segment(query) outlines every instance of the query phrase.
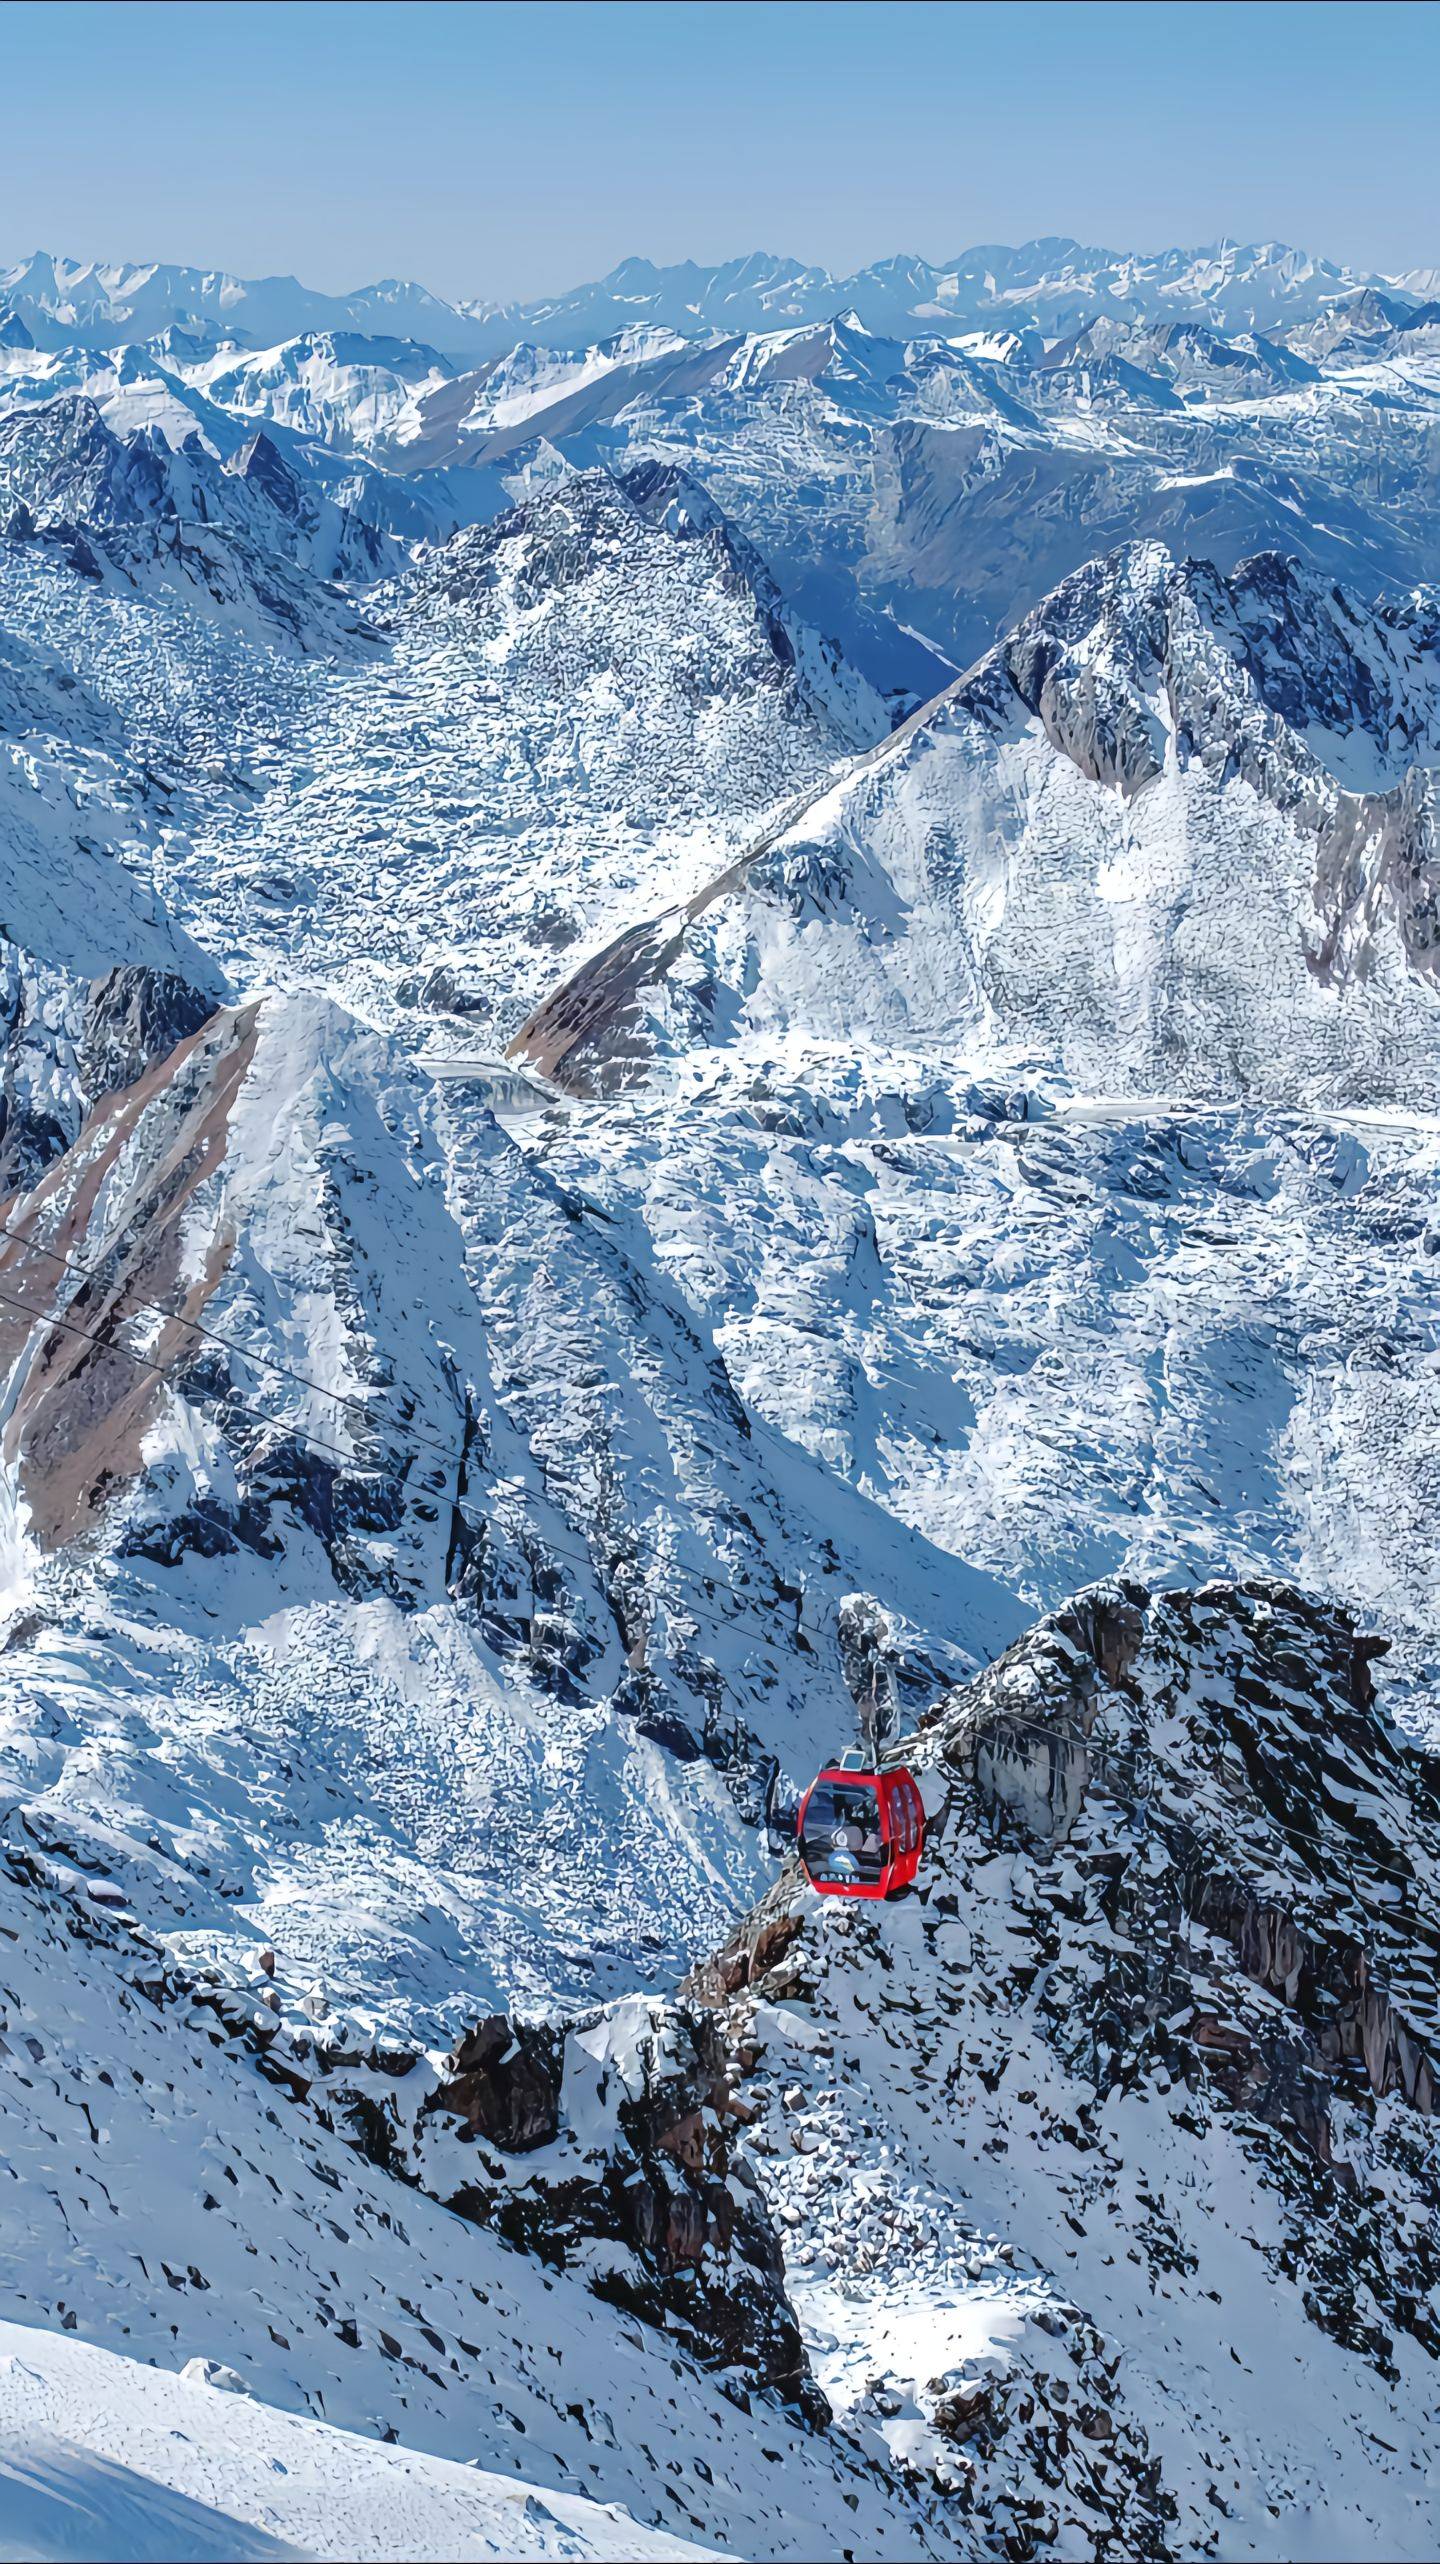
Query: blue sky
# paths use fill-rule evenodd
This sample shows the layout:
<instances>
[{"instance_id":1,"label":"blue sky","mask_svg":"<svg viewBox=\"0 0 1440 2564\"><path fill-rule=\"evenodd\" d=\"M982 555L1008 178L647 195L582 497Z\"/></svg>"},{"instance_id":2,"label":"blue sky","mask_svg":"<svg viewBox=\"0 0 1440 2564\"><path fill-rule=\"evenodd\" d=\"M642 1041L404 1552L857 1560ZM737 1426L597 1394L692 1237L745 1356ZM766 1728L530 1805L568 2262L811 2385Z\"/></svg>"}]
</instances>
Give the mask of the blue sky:
<instances>
[{"instance_id":1,"label":"blue sky","mask_svg":"<svg viewBox=\"0 0 1440 2564\"><path fill-rule=\"evenodd\" d=\"M1277 236L1366 268L1440 263L1440 192L1431 173L1440 84L1440 9L1430 4L1133 1L1009 6L767 0L507 5L216 0L200 7L135 0L0 0L0 263L41 245L69 255L176 259L253 274L288 270L330 290L406 274L447 295L525 296L598 275L629 253L710 261L759 246L845 269L900 249L943 258L972 243L1060 231L1115 246Z\"/></svg>"}]
</instances>

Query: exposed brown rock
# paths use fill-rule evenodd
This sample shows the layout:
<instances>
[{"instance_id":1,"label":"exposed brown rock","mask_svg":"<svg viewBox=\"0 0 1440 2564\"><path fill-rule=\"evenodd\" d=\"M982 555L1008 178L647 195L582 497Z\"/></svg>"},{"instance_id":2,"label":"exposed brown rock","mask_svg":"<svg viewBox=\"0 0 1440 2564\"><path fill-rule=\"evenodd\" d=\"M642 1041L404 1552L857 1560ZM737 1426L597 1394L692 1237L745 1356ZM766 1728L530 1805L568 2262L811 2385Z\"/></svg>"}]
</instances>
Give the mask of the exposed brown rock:
<instances>
[{"instance_id":1,"label":"exposed brown rock","mask_svg":"<svg viewBox=\"0 0 1440 2564\"><path fill-rule=\"evenodd\" d=\"M562 2026L487 2017L460 2041L446 2078L420 2105L418 2176L455 2210L557 2265L592 2269L596 2291L676 2333L705 2364L739 2370L755 2383L775 2387L813 2421L825 2418L785 2290L782 2249L756 2183L731 2131L752 2114L732 2101L723 2035L709 2011L637 2000ZM577 2078L587 2094L578 2128L569 2115ZM460 2121L460 2150L446 2123ZM594 2261L598 2244L618 2248Z\"/></svg>"},{"instance_id":2,"label":"exposed brown rock","mask_svg":"<svg viewBox=\"0 0 1440 2564\"><path fill-rule=\"evenodd\" d=\"M188 1208L223 1160L231 1110L253 1056L259 1008L221 1009L128 1087L95 1107L74 1143L23 1200L5 1205L6 1227L17 1234L0 1242L0 1373L10 1384L2 1454L17 1473L33 1537L51 1549L84 1533L141 1465L141 1445L168 1380L195 1350L194 1326L224 1273L231 1242L221 1234L210 1238L198 1276L181 1231ZM122 1178L143 1127L143 1161L114 1241L96 1248L93 1221L103 1187Z\"/></svg>"},{"instance_id":3,"label":"exposed brown rock","mask_svg":"<svg viewBox=\"0 0 1440 2564\"><path fill-rule=\"evenodd\" d=\"M512 2024L506 2015L490 2016L467 2032L450 2061L454 2072L433 2094L430 2106L462 2118L471 2136L481 2137L509 2152L522 2152L550 2142L558 2132L563 2043L557 2034L528 2024Z\"/></svg>"}]
</instances>

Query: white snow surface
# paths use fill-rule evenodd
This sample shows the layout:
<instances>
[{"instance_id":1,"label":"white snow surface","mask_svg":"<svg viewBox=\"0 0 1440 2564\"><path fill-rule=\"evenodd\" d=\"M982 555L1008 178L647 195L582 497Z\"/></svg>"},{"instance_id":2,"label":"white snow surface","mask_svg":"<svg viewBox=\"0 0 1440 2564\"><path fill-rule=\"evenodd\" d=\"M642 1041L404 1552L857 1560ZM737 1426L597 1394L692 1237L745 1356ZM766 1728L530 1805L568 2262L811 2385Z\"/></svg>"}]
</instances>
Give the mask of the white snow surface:
<instances>
[{"instance_id":1,"label":"white snow surface","mask_svg":"<svg viewBox=\"0 0 1440 2564\"><path fill-rule=\"evenodd\" d=\"M97 2526L150 2538L132 2551L158 2559L273 2551L385 2557L430 2552L680 2554L715 2550L796 2558L882 2543L897 2513L853 2444L817 2439L772 2405L746 2430L732 2400L646 2328L372 2166L331 2131L322 2113L260 2075L235 2002L222 2026L204 1985L169 1972L158 1945L94 1892L97 1875L37 1850L33 1830L11 1820L0 1897L7 2186L27 2207L0 2232L10 2361L0 2372L0 2445L8 2424L13 2466L32 2465L28 2510L62 2554L94 2555ZM927 2525L922 2504L905 2529L919 2554L959 2552L939 2510ZM66 2550L66 2504L80 2498L91 2512Z\"/></svg>"},{"instance_id":2,"label":"white snow surface","mask_svg":"<svg viewBox=\"0 0 1440 2564\"><path fill-rule=\"evenodd\" d=\"M0 2324L0 2476L6 2502L0 2553L15 2564L155 2564L182 2553L196 2564L240 2564L275 2556L331 2557L363 2564L403 2553L419 2564L459 2564L459 2559L686 2558L713 2551L644 2527L613 2504L604 2505L334 2428L256 2400L233 2369L197 2357L178 2375L41 2328ZM217 2392L231 2397L217 2413Z\"/></svg>"}]
</instances>

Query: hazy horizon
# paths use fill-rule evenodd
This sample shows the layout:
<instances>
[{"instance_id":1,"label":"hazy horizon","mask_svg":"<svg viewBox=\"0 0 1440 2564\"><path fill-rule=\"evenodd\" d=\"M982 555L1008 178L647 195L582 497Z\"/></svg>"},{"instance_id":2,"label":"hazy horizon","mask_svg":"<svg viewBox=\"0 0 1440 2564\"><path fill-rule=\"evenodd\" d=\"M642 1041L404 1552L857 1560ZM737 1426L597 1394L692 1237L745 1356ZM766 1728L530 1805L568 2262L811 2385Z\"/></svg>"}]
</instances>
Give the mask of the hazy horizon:
<instances>
[{"instance_id":1,"label":"hazy horizon","mask_svg":"<svg viewBox=\"0 0 1440 2564\"><path fill-rule=\"evenodd\" d=\"M61 265L144 269L150 267L187 268L205 274L228 274L243 282L260 283L290 279L304 288L340 298L388 283L408 284L437 293L429 277L393 269L353 276L337 284L321 283L303 268L246 271L223 265L210 266L178 250L174 255L105 250L83 257L52 241L37 241L24 248L0 243L0 272L22 266L34 256L49 256ZM1299 240L1261 240L1233 232L1207 240L1177 239L1153 242L1081 240L1075 235L1032 234L1026 240L1069 242L1083 252L1150 255L1172 248L1201 255L1230 245L1286 248L1341 267L1354 264L1333 257L1322 243ZM699 272L756 257L786 260L796 255L782 246L755 242L730 249L709 260L688 259L683 252L673 260L650 260L644 251L624 252L609 268L562 278L535 296L498 297L462 296L461 301L525 302L593 283L601 283L631 264L648 264L659 270L693 265ZM916 259L939 269L985 248L1014 249L1026 245L1021 239L999 240L963 242L941 258L904 244L877 251L875 258L843 270L826 267L840 281L893 258ZM826 262L797 260L799 264L821 268ZM1408 263L1412 269L1432 263L1418 259Z\"/></svg>"}]
</instances>

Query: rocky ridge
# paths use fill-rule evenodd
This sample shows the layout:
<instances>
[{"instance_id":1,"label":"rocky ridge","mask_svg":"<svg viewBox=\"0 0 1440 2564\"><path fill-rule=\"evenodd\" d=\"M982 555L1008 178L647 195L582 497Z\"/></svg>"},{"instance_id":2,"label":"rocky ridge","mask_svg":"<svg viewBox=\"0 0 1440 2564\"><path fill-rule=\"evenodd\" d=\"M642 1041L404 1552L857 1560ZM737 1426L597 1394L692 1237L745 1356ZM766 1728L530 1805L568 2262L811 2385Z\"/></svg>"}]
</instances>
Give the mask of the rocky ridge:
<instances>
[{"instance_id":1,"label":"rocky ridge","mask_svg":"<svg viewBox=\"0 0 1440 2564\"><path fill-rule=\"evenodd\" d=\"M931 1809L923 1884L908 1904L827 1909L789 1875L695 1983L727 2008L728 2032L769 2190L791 2235L791 2284L831 2402L878 2418L899 2462L946 2486L1006 2552L1264 2554L1311 2509L1340 2546L1362 2535L1425 2463L1402 2414L1433 2357L1436 1769L1379 1716L1369 1673L1376 1649L1346 1620L1283 1586L1163 1593L1120 1584L1082 1594L944 1704L906 1749Z\"/></svg>"}]
</instances>

